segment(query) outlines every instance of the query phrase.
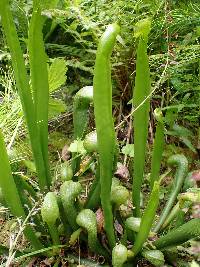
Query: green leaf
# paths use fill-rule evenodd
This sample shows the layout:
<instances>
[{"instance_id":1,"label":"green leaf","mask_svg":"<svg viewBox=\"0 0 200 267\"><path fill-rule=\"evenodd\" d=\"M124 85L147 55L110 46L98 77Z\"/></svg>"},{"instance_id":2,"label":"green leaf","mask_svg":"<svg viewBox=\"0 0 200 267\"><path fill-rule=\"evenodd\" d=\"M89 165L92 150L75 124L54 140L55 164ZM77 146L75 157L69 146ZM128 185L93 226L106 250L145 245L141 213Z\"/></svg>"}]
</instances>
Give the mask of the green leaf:
<instances>
[{"instance_id":1,"label":"green leaf","mask_svg":"<svg viewBox=\"0 0 200 267\"><path fill-rule=\"evenodd\" d=\"M68 150L71 152L75 152L81 154L85 154L86 152L85 148L84 150L83 141L81 140L76 140L72 143L71 143Z\"/></svg>"},{"instance_id":2,"label":"green leaf","mask_svg":"<svg viewBox=\"0 0 200 267\"><path fill-rule=\"evenodd\" d=\"M191 131L188 129L182 126L180 126L176 124L175 123L172 129L172 131L167 131L167 134L170 135L174 136L178 136L183 143L192 151L195 153L196 153L196 149L195 148L192 144L193 143L189 140L188 136L189 137L191 138L193 135L192 131Z\"/></svg>"},{"instance_id":3,"label":"green leaf","mask_svg":"<svg viewBox=\"0 0 200 267\"><path fill-rule=\"evenodd\" d=\"M134 144L129 144L125 145L122 149L122 152L125 156L126 155L130 157L134 157Z\"/></svg>"},{"instance_id":4,"label":"green leaf","mask_svg":"<svg viewBox=\"0 0 200 267\"><path fill-rule=\"evenodd\" d=\"M60 58L57 58L53 60L53 62L49 68L48 72L49 80L49 87L50 93L60 88L66 81L66 75L67 69L65 60Z\"/></svg>"},{"instance_id":5,"label":"green leaf","mask_svg":"<svg viewBox=\"0 0 200 267\"><path fill-rule=\"evenodd\" d=\"M66 111L66 107L65 103L61 100L59 99L55 99L51 97L50 96L49 103L49 118L52 118L57 116L61 114L61 113Z\"/></svg>"},{"instance_id":6,"label":"green leaf","mask_svg":"<svg viewBox=\"0 0 200 267\"><path fill-rule=\"evenodd\" d=\"M154 184L153 189L152 191L147 205L141 220L141 222L138 234L137 234L133 248L133 253L134 251L135 256L139 253L143 246L149 235L155 218L156 212L159 202L159 195L160 185L158 181L155 181Z\"/></svg>"},{"instance_id":7,"label":"green leaf","mask_svg":"<svg viewBox=\"0 0 200 267\"><path fill-rule=\"evenodd\" d=\"M192 144L190 140L188 138L184 137L182 137L181 140L192 152L196 153L197 152L195 148Z\"/></svg>"},{"instance_id":8,"label":"green leaf","mask_svg":"<svg viewBox=\"0 0 200 267\"><path fill-rule=\"evenodd\" d=\"M155 266L163 266L165 262L164 256L162 252L158 250L145 250L142 252L142 256L145 258L151 263Z\"/></svg>"},{"instance_id":9,"label":"green leaf","mask_svg":"<svg viewBox=\"0 0 200 267\"><path fill-rule=\"evenodd\" d=\"M191 131L184 127L177 124L174 124L173 129L175 131L176 135L183 137L193 136L193 133Z\"/></svg>"}]
</instances>

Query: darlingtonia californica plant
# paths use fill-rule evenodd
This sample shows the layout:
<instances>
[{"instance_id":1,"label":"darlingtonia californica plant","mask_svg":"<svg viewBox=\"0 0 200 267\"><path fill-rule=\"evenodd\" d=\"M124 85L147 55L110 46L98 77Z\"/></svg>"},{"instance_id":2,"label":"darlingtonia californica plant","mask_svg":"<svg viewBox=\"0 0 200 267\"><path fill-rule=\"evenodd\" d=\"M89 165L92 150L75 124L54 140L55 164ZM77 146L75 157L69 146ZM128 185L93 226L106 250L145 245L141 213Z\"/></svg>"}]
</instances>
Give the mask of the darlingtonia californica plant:
<instances>
[{"instance_id":1,"label":"darlingtonia californica plant","mask_svg":"<svg viewBox=\"0 0 200 267\"><path fill-rule=\"evenodd\" d=\"M57 1L43 1L33 0L33 12L29 26L29 33L27 50L29 55L30 79L27 71L8 0L0 0L0 6L1 22L11 56L16 83L20 97L27 126L37 173L35 181L38 186L34 187L24 179L13 175L2 134L0 133L0 202L10 210L12 215L25 221L29 210L33 207L34 203L43 200L41 207L41 214L33 215L32 220L33 224L27 224L23 232L33 248L42 254L50 239L54 246L54 255L60 253L55 248L60 246L63 239L67 244L67 248L71 249L77 239L88 244L88 249L94 254L103 255L106 261L116 267L137 263L138 258L143 257L156 266L163 266L165 249L179 245L189 240L200 236L200 219L194 219L182 224L177 228L171 229L172 223L177 214L182 208L185 202L193 203L200 200L198 192L188 192L180 194L188 169L188 163L185 155L174 155L169 158L168 164L176 169L171 192L160 216L156 214L159 204L161 181L159 176L164 146L164 117L160 110L155 111L157 123L152 153L150 181L150 192L145 204L141 204L141 190L145 173L145 162L148 132L151 85L147 51L148 45L148 38L151 28L151 22L148 18L136 23L135 36L137 44L136 72L133 95L134 157L133 168L130 181L120 181L114 177L118 146L115 134L112 106L111 56L120 32L120 27L116 23L109 25L99 40L96 55L94 73L93 86L87 86L78 91L74 97L73 110L74 139L82 145L82 155L72 152L72 159L60 165L60 178L57 184L50 171L48 157L48 104L49 86L47 76L47 58L43 41L43 27L45 22L43 11L49 8L54 8ZM90 183L85 191L84 181L79 175L82 165L81 159L87 156L91 159L85 174L91 170ZM97 233L97 222L95 211L102 207L104 224L100 233ZM88 131L88 110L92 103L94 108L94 129ZM131 210L125 219L120 209L122 205ZM101 234L105 237L102 243Z\"/></svg>"}]
</instances>

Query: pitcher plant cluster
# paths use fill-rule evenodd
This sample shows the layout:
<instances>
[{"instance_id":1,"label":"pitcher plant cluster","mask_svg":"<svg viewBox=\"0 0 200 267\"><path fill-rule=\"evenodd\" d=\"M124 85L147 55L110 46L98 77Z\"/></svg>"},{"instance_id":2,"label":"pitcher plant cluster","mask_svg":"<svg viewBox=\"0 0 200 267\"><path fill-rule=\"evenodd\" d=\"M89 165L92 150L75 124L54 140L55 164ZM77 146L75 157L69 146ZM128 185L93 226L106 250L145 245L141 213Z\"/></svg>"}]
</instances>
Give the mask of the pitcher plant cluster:
<instances>
[{"instance_id":1,"label":"pitcher plant cluster","mask_svg":"<svg viewBox=\"0 0 200 267\"><path fill-rule=\"evenodd\" d=\"M28 73L8 0L0 0L0 7L1 21L6 41L10 51L16 84L20 98L29 135L34 160L37 172L38 192L23 177L12 174L5 143L0 131L0 177L1 203L10 210L13 216L25 220L35 202L40 202L42 194L41 212L33 215L31 224L27 224L24 230L24 234L29 242L33 251L42 251L47 245L54 248L48 252L39 252L42 254L59 255L61 240L61 236L65 236L69 246L73 244L78 238L87 243L90 251L103 256L108 263L116 267L132 265L139 257L143 257L156 266L162 266L165 261L165 250L170 247L174 247L200 235L200 219L193 219L173 229L169 226L181 211L185 203L189 205L200 199L199 193L195 190L180 194L188 172L188 161L184 155L172 155L168 160L167 164L176 170L170 195L161 214L157 214L161 185L160 172L164 143L165 120L160 109L156 109L154 113L157 123L153 146L151 162L150 183L151 191L146 206L141 208L141 189L143 184L145 169L145 159L147 155L147 144L151 89L150 72L147 52L148 36L151 29L151 19L140 20L135 26L135 37L137 41L136 73L133 89L133 100L134 158L131 170L132 175L132 210L128 217L120 212L120 206L127 203L131 196L130 192L114 174L119 156L119 150L115 130L112 111L112 102L111 57L117 38L120 33L120 26L116 23L109 25L99 40L94 71L93 86L85 86L74 96L73 111L74 139L83 141L83 145L86 152L90 157L95 166L95 177L87 195L87 200L83 204L79 199L84 189L76 174L80 169L81 157L77 152L72 152L72 161L61 164L61 179L59 187L53 190L54 181L50 171L48 155L48 110L49 88L47 65L47 56L45 52L42 32L45 21L41 11L56 7L56 1L33 1L33 12L29 27L27 46L30 73ZM99 236L95 211L100 207L103 209L104 226L106 241L102 242ZM86 135L88 125L88 110L91 104L94 108L95 126L96 130ZM115 224L116 220L120 223L124 232L119 236L116 231Z\"/></svg>"}]
</instances>

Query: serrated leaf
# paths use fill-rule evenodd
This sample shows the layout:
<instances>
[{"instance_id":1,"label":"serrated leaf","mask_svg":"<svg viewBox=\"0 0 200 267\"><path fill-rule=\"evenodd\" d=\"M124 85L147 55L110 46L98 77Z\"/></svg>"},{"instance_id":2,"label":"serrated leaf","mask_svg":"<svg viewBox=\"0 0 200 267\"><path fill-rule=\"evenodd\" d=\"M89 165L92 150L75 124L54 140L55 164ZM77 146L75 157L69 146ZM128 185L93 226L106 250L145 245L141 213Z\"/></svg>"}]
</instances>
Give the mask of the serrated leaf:
<instances>
[{"instance_id":1,"label":"serrated leaf","mask_svg":"<svg viewBox=\"0 0 200 267\"><path fill-rule=\"evenodd\" d=\"M71 152L73 152L77 153L82 154L82 155L86 153L86 152L85 148L84 150L83 141L79 139L71 143L68 150Z\"/></svg>"},{"instance_id":2,"label":"serrated leaf","mask_svg":"<svg viewBox=\"0 0 200 267\"><path fill-rule=\"evenodd\" d=\"M134 157L134 144L129 144L125 145L122 149L122 153L125 155L128 155L130 157Z\"/></svg>"},{"instance_id":3,"label":"serrated leaf","mask_svg":"<svg viewBox=\"0 0 200 267\"><path fill-rule=\"evenodd\" d=\"M49 80L49 89L50 93L60 88L66 81L66 76L67 68L65 60L60 58L57 58L53 60L53 62L49 68L48 72Z\"/></svg>"}]
</instances>

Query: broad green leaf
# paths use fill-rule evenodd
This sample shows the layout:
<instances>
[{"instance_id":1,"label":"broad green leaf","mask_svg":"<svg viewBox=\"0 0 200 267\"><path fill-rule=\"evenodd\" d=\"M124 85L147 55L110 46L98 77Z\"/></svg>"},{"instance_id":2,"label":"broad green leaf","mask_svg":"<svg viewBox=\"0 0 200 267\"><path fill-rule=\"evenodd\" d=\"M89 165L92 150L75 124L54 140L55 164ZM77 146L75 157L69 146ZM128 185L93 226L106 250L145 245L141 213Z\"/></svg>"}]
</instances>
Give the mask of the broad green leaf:
<instances>
[{"instance_id":1,"label":"broad green leaf","mask_svg":"<svg viewBox=\"0 0 200 267\"><path fill-rule=\"evenodd\" d=\"M49 89L50 93L58 89L66 82L66 75L67 69L65 60L60 58L57 58L53 60L53 62L49 68L48 74L49 78Z\"/></svg>"}]
</instances>

